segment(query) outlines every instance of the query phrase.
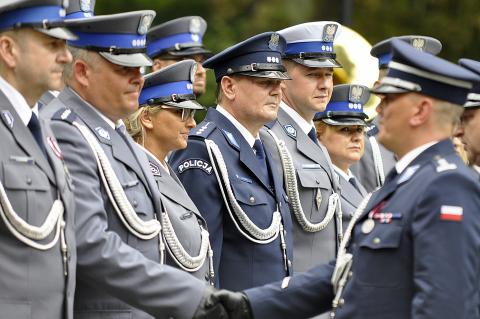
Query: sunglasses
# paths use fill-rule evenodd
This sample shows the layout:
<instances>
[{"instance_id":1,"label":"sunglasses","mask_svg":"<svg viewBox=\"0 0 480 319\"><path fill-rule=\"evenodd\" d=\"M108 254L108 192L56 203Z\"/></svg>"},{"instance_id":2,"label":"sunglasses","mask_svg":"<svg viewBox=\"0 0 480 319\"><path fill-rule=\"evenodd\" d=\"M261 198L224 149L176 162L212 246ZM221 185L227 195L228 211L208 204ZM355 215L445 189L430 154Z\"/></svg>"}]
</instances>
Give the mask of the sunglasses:
<instances>
[{"instance_id":1,"label":"sunglasses","mask_svg":"<svg viewBox=\"0 0 480 319\"><path fill-rule=\"evenodd\" d=\"M195 109L183 108L177 108L177 107L161 105L160 108L162 109L171 110L171 111L179 116L183 122L185 122L191 119L193 119L196 112L196 110Z\"/></svg>"}]
</instances>

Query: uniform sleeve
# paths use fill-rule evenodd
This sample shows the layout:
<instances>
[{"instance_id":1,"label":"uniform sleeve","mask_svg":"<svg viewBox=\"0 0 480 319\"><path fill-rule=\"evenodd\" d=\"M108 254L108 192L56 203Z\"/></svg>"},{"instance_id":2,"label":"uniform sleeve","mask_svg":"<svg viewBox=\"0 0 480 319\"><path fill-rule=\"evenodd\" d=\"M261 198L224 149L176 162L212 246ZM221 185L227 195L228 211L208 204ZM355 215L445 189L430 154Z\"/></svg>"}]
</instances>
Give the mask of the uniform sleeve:
<instances>
[{"instance_id":1,"label":"uniform sleeve","mask_svg":"<svg viewBox=\"0 0 480 319\"><path fill-rule=\"evenodd\" d=\"M214 256L214 270L217 277L217 285L219 285L218 276L222 249L223 237L223 219L224 203L214 171L204 141L190 138L186 149L174 152L170 158L169 162L192 200L205 220L210 234L210 240Z\"/></svg>"},{"instance_id":2,"label":"uniform sleeve","mask_svg":"<svg viewBox=\"0 0 480 319\"><path fill-rule=\"evenodd\" d=\"M283 281L270 284L261 287L249 289L244 291L249 300L253 314L254 319L268 318L285 319L296 318L294 319L310 318L314 316L325 312L331 309L331 304L334 297L333 292L333 288L330 281L334 268L334 262L327 264L322 264L314 267L304 273L300 273L288 278Z\"/></svg>"},{"instance_id":3,"label":"uniform sleeve","mask_svg":"<svg viewBox=\"0 0 480 319\"><path fill-rule=\"evenodd\" d=\"M73 179L76 210L75 224L78 260L77 276L92 285L104 290L117 298L158 318L191 318L195 312L198 306L206 288L205 284L187 273L165 265L161 265L147 258L141 253L125 243L121 239L117 234L107 229L107 216L104 206L106 205L102 196L103 192L100 185L98 169L92 152L89 146L76 128L66 122L58 121L52 121L52 128L63 152L65 161Z\"/></svg>"},{"instance_id":4,"label":"uniform sleeve","mask_svg":"<svg viewBox=\"0 0 480 319\"><path fill-rule=\"evenodd\" d=\"M412 302L412 319L420 319L433 318L440 319L463 318L473 318L478 306L472 303L472 299L478 302L475 296L478 290L479 246L479 211L480 203L478 187L473 180L453 170L451 173L444 173L434 180L419 201L412 222L412 231L414 250L414 263L413 267L414 291Z\"/></svg>"}]
</instances>

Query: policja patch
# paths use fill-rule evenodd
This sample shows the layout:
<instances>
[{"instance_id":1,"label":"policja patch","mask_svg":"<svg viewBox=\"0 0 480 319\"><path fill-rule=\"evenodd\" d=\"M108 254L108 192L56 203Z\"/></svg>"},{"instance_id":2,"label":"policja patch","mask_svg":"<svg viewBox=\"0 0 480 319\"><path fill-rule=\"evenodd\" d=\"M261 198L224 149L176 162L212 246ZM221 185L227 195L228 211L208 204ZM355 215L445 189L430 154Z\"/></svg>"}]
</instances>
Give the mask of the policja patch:
<instances>
[{"instance_id":1,"label":"policja patch","mask_svg":"<svg viewBox=\"0 0 480 319\"><path fill-rule=\"evenodd\" d=\"M185 171L191 169L200 169L204 171L206 173L210 175L212 172L212 167L210 163L202 159L187 159L178 166L177 170L179 174L181 174Z\"/></svg>"}]
</instances>

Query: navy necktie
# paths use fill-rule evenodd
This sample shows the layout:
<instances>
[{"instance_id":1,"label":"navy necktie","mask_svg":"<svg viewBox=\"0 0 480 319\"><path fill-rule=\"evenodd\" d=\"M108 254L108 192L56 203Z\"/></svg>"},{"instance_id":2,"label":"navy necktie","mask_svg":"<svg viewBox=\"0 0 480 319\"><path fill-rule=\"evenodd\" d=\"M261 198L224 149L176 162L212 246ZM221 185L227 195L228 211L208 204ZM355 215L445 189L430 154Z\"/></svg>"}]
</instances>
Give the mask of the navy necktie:
<instances>
[{"instance_id":1,"label":"navy necktie","mask_svg":"<svg viewBox=\"0 0 480 319\"><path fill-rule=\"evenodd\" d=\"M270 185L269 172L266 159L266 155L265 150L263 144L260 139L256 139L253 146L258 163L262 173L265 181L267 181Z\"/></svg>"},{"instance_id":2,"label":"navy necktie","mask_svg":"<svg viewBox=\"0 0 480 319\"><path fill-rule=\"evenodd\" d=\"M308 135L308 136L314 143L318 145L318 140L316 135L316 131L314 127L312 127L312 128L307 135Z\"/></svg>"},{"instance_id":3,"label":"navy necktie","mask_svg":"<svg viewBox=\"0 0 480 319\"><path fill-rule=\"evenodd\" d=\"M360 193L361 193L357 182L355 178L355 176L354 178L353 176L349 178L349 183Z\"/></svg>"},{"instance_id":4,"label":"navy necktie","mask_svg":"<svg viewBox=\"0 0 480 319\"><path fill-rule=\"evenodd\" d=\"M45 145L43 142L43 137L41 128L40 123L35 113L32 112L32 115L30 120L27 126L34 138L40 148L45 155L46 157L47 155L47 151L46 153Z\"/></svg>"}]
</instances>

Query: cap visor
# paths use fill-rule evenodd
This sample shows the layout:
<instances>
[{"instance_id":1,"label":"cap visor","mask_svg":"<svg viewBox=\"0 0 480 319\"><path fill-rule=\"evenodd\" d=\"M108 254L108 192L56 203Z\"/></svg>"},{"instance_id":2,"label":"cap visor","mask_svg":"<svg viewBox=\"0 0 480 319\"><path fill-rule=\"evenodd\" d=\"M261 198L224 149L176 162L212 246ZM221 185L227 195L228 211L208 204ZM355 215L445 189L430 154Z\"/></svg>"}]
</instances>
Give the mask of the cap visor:
<instances>
[{"instance_id":1,"label":"cap visor","mask_svg":"<svg viewBox=\"0 0 480 319\"><path fill-rule=\"evenodd\" d=\"M79 38L78 37L67 29L58 27L59 28L44 29L40 28L36 28L35 30L42 33L55 38L66 40L76 40Z\"/></svg>"},{"instance_id":2,"label":"cap visor","mask_svg":"<svg viewBox=\"0 0 480 319\"><path fill-rule=\"evenodd\" d=\"M291 79L286 72L276 71L261 71L257 72L241 72L237 74L239 74L254 77L269 78L274 79L287 80L291 80Z\"/></svg>"},{"instance_id":3,"label":"cap visor","mask_svg":"<svg viewBox=\"0 0 480 319\"><path fill-rule=\"evenodd\" d=\"M343 117L341 118L326 118L322 119L323 122L330 125L338 126L342 125L343 126L353 125L357 125L366 126L367 125L366 121L359 118L349 118Z\"/></svg>"},{"instance_id":4,"label":"cap visor","mask_svg":"<svg viewBox=\"0 0 480 319\"><path fill-rule=\"evenodd\" d=\"M188 101L176 102L168 102L162 103L168 106L170 106L178 108L183 108L190 109L201 110L205 109L204 107L194 100L186 100Z\"/></svg>"},{"instance_id":5,"label":"cap visor","mask_svg":"<svg viewBox=\"0 0 480 319\"><path fill-rule=\"evenodd\" d=\"M120 54L116 55L105 52L99 52L99 54L112 63L118 65L129 67L138 67L151 66L152 62L150 58L146 54L142 53L126 54Z\"/></svg>"},{"instance_id":6,"label":"cap visor","mask_svg":"<svg viewBox=\"0 0 480 319\"><path fill-rule=\"evenodd\" d=\"M380 84L370 89L371 94L372 93L377 94L399 93L402 93L411 92L411 91L404 88L402 88L386 84Z\"/></svg>"},{"instance_id":7,"label":"cap visor","mask_svg":"<svg viewBox=\"0 0 480 319\"><path fill-rule=\"evenodd\" d=\"M179 56L179 57L195 55L201 55L205 57L206 58L213 56L212 52L204 48L200 47L191 47L193 48L189 48L179 51L169 51L168 54L174 56Z\"/></svg>"},{"instance_id":8,"label":"cap visor","mask_svg":"<svg viewBox=\"0 0 480 319\"><path fill-rule=\"evenodd\" d=\"M298 59L291 59L295 62L308 67L313 68L338 68L343 67L334 59L302 59L296 58Z\"/></svg>"}]
</instances>

